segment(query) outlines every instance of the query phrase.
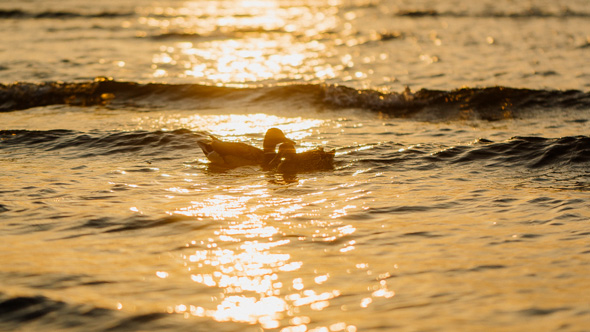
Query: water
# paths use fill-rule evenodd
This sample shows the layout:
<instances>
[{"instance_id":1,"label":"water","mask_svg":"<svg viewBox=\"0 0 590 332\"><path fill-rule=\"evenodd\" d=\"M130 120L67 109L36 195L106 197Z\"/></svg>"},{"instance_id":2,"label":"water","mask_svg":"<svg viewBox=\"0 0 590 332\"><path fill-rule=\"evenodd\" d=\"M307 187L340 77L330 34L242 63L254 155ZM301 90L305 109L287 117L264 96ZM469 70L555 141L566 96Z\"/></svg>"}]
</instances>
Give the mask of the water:
<instances>
[{"instance_id":1,"label":"water","mask_svg":"<svg viewBox=\"0 0 590 332\"><path fill-rule=\"evenodd\" d=\"M202 1L54 2L33 0L25 2L0 1L0 166L0 330L119 331L159 330L270 331L586 331L590 329L590 211L588 204L590 181L590 73L588 66L590 12L587 1L343 1ZM208 134L261 146L264 131L272 126L283 129L301 151L318 146L336 150L336 170L298 174L293 178L251 167L223 170L211 168L195 142Z\"/></svg>"}]
</instances>

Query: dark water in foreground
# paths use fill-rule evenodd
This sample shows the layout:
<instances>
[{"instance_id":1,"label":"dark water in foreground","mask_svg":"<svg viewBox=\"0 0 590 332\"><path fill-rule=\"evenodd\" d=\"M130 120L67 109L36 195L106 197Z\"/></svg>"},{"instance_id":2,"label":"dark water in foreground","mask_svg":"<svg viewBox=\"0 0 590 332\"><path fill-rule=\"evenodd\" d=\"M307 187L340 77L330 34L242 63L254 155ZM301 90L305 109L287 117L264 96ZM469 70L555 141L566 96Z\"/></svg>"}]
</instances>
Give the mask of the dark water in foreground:
<instances>
[{"instance_id":1,"label":"dark water in foreground","mask_svg":"<svg viewBox=\"0 0 590 332\"><path fill-rule=\"evenodd\" d=\"M0 137L0 331L336 331L590 331L590 124L590 74L587 67L590 13L586 1L477 1L233 1L89 2L74 0L55 2L0 2ZM208 134L260 146L265 130L276 126L297 142L299 151L321 146L336 150L335 170L300 174L293 178L254 167L223 170L211 168L195 142Z\"/></svg>"}]
</instances>

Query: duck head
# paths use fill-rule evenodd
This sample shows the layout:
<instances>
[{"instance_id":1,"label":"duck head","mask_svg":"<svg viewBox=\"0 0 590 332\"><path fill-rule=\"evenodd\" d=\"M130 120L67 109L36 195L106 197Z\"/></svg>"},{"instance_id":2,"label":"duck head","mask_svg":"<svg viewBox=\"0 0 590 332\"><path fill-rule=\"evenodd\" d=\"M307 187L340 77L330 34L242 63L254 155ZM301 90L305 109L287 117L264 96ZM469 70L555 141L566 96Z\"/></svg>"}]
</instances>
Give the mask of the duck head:
<instances>
[{"instance_id":1,"label":"duck head","mask_svg":"<svg viewBox=\"0 0 590 332\"><path fill-rule=\"evenodd\" d=\"M279 149L277 154L268 165L272 168L274 168L278 166L284 161L288 161L292 160L296 157L296 153L295 144L291 142L286 142L279 145Z\"/></svg>"},{"instance_id":2,"label":"duck head","mask_svg":"<svg viewBox=\"0 0 590 332\"><path fill-rule=\"evenodd\" d=\"M277 145L282 144L289 143L294 146L295 142L292 140L287 138L281 130L277 128L271 128L267 130L264 138L263 147L266 154L270 152L274 153Z\"/></svg>"},{"instance_id":3,"label":"duck head","mask_svg":"<svg viewBox=\"0 0 590 332\"><path fill-rule=\"evenodd\" d=\"M281 155L282 158L291 157L296 154L295 143L292 141L288 141L290 142L285 142L280 145L278 155Z\"/></svg>"}]
</instances>

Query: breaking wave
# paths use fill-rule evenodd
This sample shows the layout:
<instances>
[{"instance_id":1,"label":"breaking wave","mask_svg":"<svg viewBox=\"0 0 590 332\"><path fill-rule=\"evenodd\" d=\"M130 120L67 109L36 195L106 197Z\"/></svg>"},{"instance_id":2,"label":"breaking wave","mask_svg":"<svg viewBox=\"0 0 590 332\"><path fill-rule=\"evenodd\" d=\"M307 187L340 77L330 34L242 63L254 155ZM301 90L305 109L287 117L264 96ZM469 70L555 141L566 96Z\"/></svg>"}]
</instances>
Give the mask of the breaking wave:
<instances>
[{"instance_id":1,"label":"breaking wave","mask_svg":"<svg viewBox=\"0 0 590 332\"><path fill-rule=\"evenodd\" d=\"M427 17L463 17L486 18L511 18L515 19L530 18L586 18L590 17L590 12L563 7L556 10L551 10L535 7L531 7L515 11L487 10L488 11L441 11L434 9L399 9L394 14L395 16L416 18ZM143 15L150 17L162 18L177 17L185 17L189 14L178 11L162 12L150 12L140 13L136 11L125 11L117 12L113 11L93 12L64 11L58 10L32 11L20 9L0 9L0 19L65 19L88 18L108 18L131 17ZM365 5L345 7L348 11L360 8L379 8L373 4L368 5ZM207 16L200 16L201 19ZM193 17L192 12L189 16Z\"/></svg>"},{"instance_id":2,"label":"breaking wave","mask_svg":"<svg viewBox=\"0 0 590 332\"><path fill-rule=\"evenodd\" d=\"M50 105L90 106L162 108L175 107L185 107L196 109L227 106L225 104L238 102L242 105L250 105L276 103L282 107L287 103L312 107L322 110L359 109L376 112L389 117L413 118L418 117L433 120L476 119L495 121L510 118L526 117L528 110L548 110L563 109L586 110L590 109L590 93L577 90L536 90L505 87L465 88L449 91L423 89L418 91L391 92L387 93L373 90L359 90L344 86L317 84L296 84L279 86L248 88L239 88L212 86L195 84L178 84L121 82L102 78L91 82L71 83L58 82L38 83L16 83L0 86L0 113Z\"/></svg>"}]
</instances>

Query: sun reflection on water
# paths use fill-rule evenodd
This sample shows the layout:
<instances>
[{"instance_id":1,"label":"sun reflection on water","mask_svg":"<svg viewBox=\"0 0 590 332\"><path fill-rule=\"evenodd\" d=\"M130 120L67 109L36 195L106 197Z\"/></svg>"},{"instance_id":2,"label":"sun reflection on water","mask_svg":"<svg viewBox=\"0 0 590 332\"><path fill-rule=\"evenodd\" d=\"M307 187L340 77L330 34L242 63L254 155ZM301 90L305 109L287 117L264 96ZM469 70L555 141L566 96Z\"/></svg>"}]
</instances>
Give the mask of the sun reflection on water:
<instances>
[{"instance_id":1,"label":"sun reflection on water","mask_svg":"<svg viewBox=\"0 0 590 332\"><path fill-rule=\"evenodd\" d=\"M273 240L273 236L277 235L278 229L267 224L262 217L252 214L258 207L256 206L249 208L246 203L254 197L219 196L204 205L198 204L179 213L226 219L245 215L247 220L234 222L216 232L217 244L212 238L205 244L208 249L196 250L193 254L184 256L193 281L208 286L223 289L224 296L216 308L208 309L198 306L190 307L190 315L202 317L210 317L221 322L230 321L254 324L259 324L264 328L277 328L289 306L286 300L280 296L283 285L277 272L295 270L302 264L298 262L291 262L291 255L272 251L271 250L289 243L289 239ZM232 249L222 249L226 243L233 244L240 243Z\"/></svg>"},{"instance_id":2,"label":"sun reflection on water","mask_svg":"<svg viewBox=\"0 0 590 332\"><path fill-rule=\"evenodd\" d=\"M155 277L166 282L174 282L179 276L189 284L206 289L211 293L211 301L190 299L168 306L168 313L182 314L185 318L196 317L206 318L221 322L233 322L257 325L264 329L280 329L284 331L311 331L318 323L311 318L314 312L326 310L343 295L337 283L339 270L318 269L321 265L310 264L300 250L301 245L317 242L324 244L338 255L347 255L355 251L356 243L353 237L357 229L343 220L352 212L362 208L349 201L366 193L357 191L354 196L344 197L330 194L331 189L348 188L344 185L319 191L297 189L307 185L304 180L287 187L269 184L262 174L247 181L217 186L213 175L198 174L205 180L184 179L191 184L186 188L173 181L166 192L189 197L193 192L196 196L167 212L172 215L180 215L194 219L195 223L203 221L214 227L206 232L195 232L182 249L180 268L183 272L179 275L160 270L154 271ZM209 132L225 140L262 140L264 132L271 127L278 127L305 149L315 143L326 144L315 138L329 122L321 119L293 118L261 114L172 115L166 114L159 118L157 126L169 128L189 128L196 131ZM342 322L333 322L328 326L317 327L317 331L355 331L355 326ZM371 290L371 298L389 296L386 286ZM207 186L209 194L202 196L201 186ZM210 187L217 188L214 193Z\"/></svg>"},{"instance_id":3,"label":"sun reflection on water","mask_svg":"<svg viewBox=\"0 0 590 332\"><path fill-rule=\"evenodd\" d=\"M387 276L381 277L366 264L350 258L357 255L356 226L348 222L350 216L367 208L357 199L370 194L367 190L355 189L356 184L362 183L365 173L356 173L355 181L317 190L309 190L306 179L285 185L272 184L263 174L248 177L247 182L238 177L235 182L221 186L214 180L217 176L226 178L232 174L199 174L199 182L186 173L190 186L184 187L172 181L167 192L191 198L167 212L172 215L180 215L193 219L196 224L203 221L207 228L190 234L178 257L176 272L159 270L153 272L156 279L170 283L179 282L205 296L184 296L173 303L167 303L169 313L182 315L185 319L203 318L221 322L232 322L258 326L263 329L276 329L283 332L298 331L356 331L355 325L339 317L334 317L334 311L343 312L355 308L362 310L394 297L395 293L388 288ZM160 125L173 128L178 127L212 133L225 140L261 140L266 129L276 127L283 129L290 138L297 140L304 138L303 148L315 142L323 143L316 138L333 120L290 118L263 114L191 115L165 116L158 120ZM351 302L350 288L343 288L342 279L355 272L371 279L369 288L362 286L362 297ZM315 243L326 249L321 255L301 249ZM317 260L329 256L348 262L348 265ZM317 311L330 317L318 322ZM239 169L231 172L241 174ZM348 190L346 196L342 190Z\"/></svg>"},{"instance_id":4,"label":"sun reflection on water","mask_svg":"<svg viewBox=\"0 0 590 332\"><path fill-rule=\"evenodd\" d=\"M327 124L329 120L298 117L288 117L259 113L237 114L191 114L191 115L168 113L163 113L161 117L157 118L134 118L136 128L144 130L172 130L184 128L199 131L205 131L215 135L226 140L244 140L244 137L258 136L262 140L266 131L270 128L275 127L279 128L285 132L289 138L297 140L309 137L315 129Z\"/></svg>"},{"instance_id":5,"label":"sun reflection on water","mask_svg":"<svg viewBox=\"0 0 590 332\"><path fill-rule=\"evenodd\" d=\"M153 76L157 78L173 77L203 79L208 82L227 84L248 84L268 81L279 82L286 80L323 81L335 78L346 66L329 64L325 59L329 56L326 43L318 40L322 35L329 34L341 24L334 1L321 1L297 2L286 4L278 1L188 1L177 7L153 7L140 10L142 16L138 22L152 29L159 30L164 42L158 53L154 54L152 64ZM174 41L166 42L165 36L194 37L189 41Z\"/></svg>"},{"instance_id":6,"label":"sun reflection on water","mask_svg":"<svg viewBox=\"0 0 590 332\"><path fill-rule=\"evenodd\" d=\"M324 52L324 45L314 41L304 43L294 42L290 36L269 40L265 38L248 38L210 41L201 43L196 47L182 49L182 53L190 58L190 63L186 63L185 75L191 77L204 77L215 82L232 83L258 82L267 80L300 79L312 80L314 78L307 73L311 71L309 66L313 65L317 67L318 76L333 78L335 76L334 71L317 64L317 60L310 63L309 60L320 58L319 53Z\"/></svg>"},{"instance_id":7,"label":"sun reflection on water","mask_svg":"<svg viewBox=\"0 0 590 332\"><path fill-rule=\"evenodd\" d=\"M325 121L317 119L296 117L297 118L287 118L263 114L247 114L243 115L237 114L231 114L229 115L215 115L207 116L206 120L197 115L187 118L185 122L195 124L206 124L207 131L220 136L240 136L256 134L264 135L267 129L274 127L279 127L288 134L291 139L300 139L310 136L310 129L320 126Z\"/></svg>"},{"instance_id":8,"label":"sun reflection on water","mask_svg":"<svg viewBox=\"0 0 590 332\"><path fill-rule=\"evenodd\" d=\"M277 197L267 188L237 186L225 194L219 194L200 201L193 201L189 207L176 209L173 213L204 219L221 221L214 237L192 241L186 245L188 251L182 257L187 274L192 282L214 289L219 289L218 301L209 306L204 303L179 304L170 308L168 312L197 317L206 317L221 322L235 322L258 325L264 329L275 329L280 328L284 331L308 331L307 325L311 322L310 317L301 314L302 310L321 311L329 307L331 302L342 295L339 289L330 287L330 272L310 276L303 272L304 263L291 255L292 248L306 239L333 242L355 233L356 229L337 220L324 221L316 220L312 222L321 232L312 232L306 236L289 236L288 232L307 231L296 226L290 219L313 215L316 203L330 207L324 198L304 205L300 197ZM375 296L388 296L386 288L375 289ZM344 215L352 206L348 205L336 210L338 215ZM356 331L354 326L341 323L344 331ZM348 250L354 250L354 241L349 241L344 244ZM160 278L166 278L167 274L160 271L156 274Z\"/></svg>"},{"instance_id":9,"label":"sun reflection on water","mask_svg":"<svg viewBox=\"0 0 590 332\"><path fill-rule=\"evenodd\" d=\"M189 207L180 209L174 213L188 216L192 216L200 218L203 217L208 217L214 220L223 220L227 218L238 217L244 212L245 208L244 203L248 201L252 197L237 197L225 195L216 195L201 202L193 202L193 205ZM220 208L221 205L224 208Z\"/></svg>"}]
</instances>

